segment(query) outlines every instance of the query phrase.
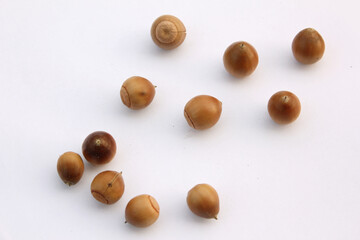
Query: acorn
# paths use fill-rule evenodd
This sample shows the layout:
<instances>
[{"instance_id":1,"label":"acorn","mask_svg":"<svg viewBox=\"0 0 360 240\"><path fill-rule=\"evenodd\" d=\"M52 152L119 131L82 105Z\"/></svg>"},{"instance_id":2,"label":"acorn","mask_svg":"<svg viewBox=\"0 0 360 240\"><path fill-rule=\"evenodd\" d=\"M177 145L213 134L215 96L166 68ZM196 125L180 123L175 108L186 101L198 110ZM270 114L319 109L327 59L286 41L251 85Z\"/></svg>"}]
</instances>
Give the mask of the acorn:
<instances>
[{"instance_id":1,"label":"acorn","mask_svg":"<svg viewBox=\"0 0 360 240\"><path fill-rule=\"evenodd\" d=\"M274 121L279 124L288 124L296 120L300 114L301 110L301 105L299 100L297 96L294 94L288 91L280 91L271 96L269 100L268 105L268 111L270 116L273 120Z\"/></svg>"},{"instance_id":2,"label":"acorn","mask_svg":"<svg viewBox=\"0 0 360 240\"><path fill-rule=\"evenodd\" d=\"M109 133L102 131L96 131L87 136L82 145L82 151L84 156L87 161L95 165L105 164L111 161L114 157L116 153L116 143L113 137Z\"/></svg>"},{"instance_id":3,"label":"acorn","mask_svg":"<svg viewBox=\"0 0 360 240\"><path fill-rule=\"evenodd\" d=\"M151 82L145 78L138 76L134 76L129 78L123 83L123 84L120 91L121 100L128 108L136 110L145 108L146 107L151 103L155 95L155 88Z\"/></svg>"},{"instance_id":4,"label":"acorn","mask_svg":"<svg viewBox=\"0 0 360 240\"><path fill-rule=\"evenodd\" d=\"M230 74L237 78L242 78L248 76L254 72L258 64L259 58L256 50L250 43L243 41L238 41L240 42L235 42L228 47L225 52L223 56L223 60L225 68Z\"/></svg>"},{"instance_id":5,"label":"acorn","mask_svg":"<svg viewBox=\"0 0 360 240\"><path fill-rule=\"evenodd\" d=\"M157 46L163 49L168 50L176 48L182 44L185 39L186 35L186 29L184 25L177 17L169 15L163 15L156 19L152 25L151 30L151 35L152 39Z\"/></svg>"},{"instance_id":6,"label":"acorn","mask_svg":"<svg viewBox=\"0 0 360 240\"><path fill-rule=\"evenodd\" d=\"M151 225L158 219L159 215L160 208L159 205L156 200L152 196L145 194L137 196L130 200L126 207L125 212L126 223L129 223L137 227L147 227Z\"/></svg>"},{"instance_id":7,"label":"acorn","mask_svg":"<svg viewBox=\"0 0 360 240\"><path fill-rule=\"evenodd\" d=\"M60 177L64 183L70 186L75 184L78 183L82 176L84 171L84 164L82 159L79 154L72 152L66 152L59 157L57 164L57 171Z\"/></svg>"},{"instance_id":8,"label":"acorn","mask_svg":"<svg viewBox=\"0 0 360 240\"><path fill-rule=\"evenodd\" d=\"M102 203L107 204L113 204L119 200L122 196L124 192L125 187L124 182L122 175L122 172L110 171L104 171L96 175L91 184L91 193L95 199Z\"/></svg>"},{"instance_id":9,"label":"acorn","mask_svg":"<svg viewBox=\"0 0 360 240\"><path fill-rule=\"evenodd\" d=\"M184 109L184 115L190 127L195 129L202 130L210 128L215 125L218 121L221 115L222 109L222 104L217 98L207 95L200 95L191 99L186 105Z\"/></svg>"},{"instance_id":10,"label":"acorn","mask_svg":"<svg viewBox=\"0 0 360 240\"><path fill-rule=\"evenodd\" d=\"M187 197L187 204L191 211L198 216L205 218L211 219L212 218L217 220L217 216L219 212L219 198L217 193L215 189L211 186L207 184L198 184L189 191Z\"/></svg>"},{"instance_id":11,"label":"acorn","mask_svg":"<svg viewBox=\"0 0 360 240\"><path fill-rule=\"evenodd\" d=\"M295 58L298 62L305 64L312 64L320 60L324 54L325 48L325 43L322 37L315 29L311 28L306 28L299 32L295 37L292 43L292 51Z\"/></svg>"}]
</instances>

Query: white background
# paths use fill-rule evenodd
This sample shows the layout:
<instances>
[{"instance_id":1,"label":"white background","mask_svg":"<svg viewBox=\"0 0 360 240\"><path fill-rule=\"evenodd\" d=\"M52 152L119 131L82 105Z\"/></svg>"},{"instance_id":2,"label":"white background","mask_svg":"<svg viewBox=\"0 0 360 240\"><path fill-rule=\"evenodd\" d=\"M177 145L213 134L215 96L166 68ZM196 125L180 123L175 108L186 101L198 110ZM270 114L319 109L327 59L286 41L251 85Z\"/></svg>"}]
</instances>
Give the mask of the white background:
<instances>
[{"instance_id":1,"label":"white background","mask_svg":"<svg viewBox=\"0 0 360 240\"><path fill-rule=\"evenodd\" d=\"M292 240L316 239L337 240L358 240L360 236L360 117L359 4L354 0L333 1L309 0L195 1L45 0L0 0L0 230L0 240L21 239L205 239ZM105 166L94 167L86 162L84 176L78 184L69 188L58 177L56 167L58 156L67 151L81 152L81 145L86 136L97 129L112 133L117 142L118 150L115 159ZM200 94L213 95L223 102L223 112L217 126L205 131L195 131L188 126L183 116L183 108L189 99ZM253 75L243 80L234 79L223 69L222 56L227 46L240 39L250 42L259 52L259 65ZM180 48L165 52L154 45L149 34L152 22L162 14L171 14L181 18L187 29L187 36ZM321 32L326 44L323 60L311 66L301 66L292 57L291 42L298 31L311 26ZM185 201L188 190L197 183L210 183L219 193L221 203L219 221L202 219L190 213ZM130 198L143 193L152 194L160 204L160 217L154 225L145 229L138 229L124 223L124 209ZM106 206L94 200L90 193L90 183L96 174L106 169L122 171L126 186L124 196L114 205ZM119 91L123 81L133 75L147 77L157 88L153 103L143 111L128 110L120 100ZM271 95L280 90L290 90L299 97L303 108L299 119L291 125L281 126L274 124L267 113L267 102Z\"/></svg>"}]
</instances>

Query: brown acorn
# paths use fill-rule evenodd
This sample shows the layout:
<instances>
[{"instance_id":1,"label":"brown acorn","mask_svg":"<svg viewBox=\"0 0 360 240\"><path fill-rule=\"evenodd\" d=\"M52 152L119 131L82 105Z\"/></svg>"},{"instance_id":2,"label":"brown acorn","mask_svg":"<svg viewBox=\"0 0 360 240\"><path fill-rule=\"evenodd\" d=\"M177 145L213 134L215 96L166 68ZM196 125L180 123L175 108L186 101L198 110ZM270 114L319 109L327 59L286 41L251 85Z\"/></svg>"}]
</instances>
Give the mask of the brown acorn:
<instances>
[{"instance_id":1,"label":"brown acorn","mask_svg":"<svg viewBox=\"0 0 360 240\"><path fill-rule=\"evenodd\" d=\"M222 109L222 104L219 100L214 97L206 95L200 95L191 99L186 105L184 109L184 115L190 127L195 129L202 130L207 129L215 125L218 121L221 115Z\"/></svg>"},{"instance_id":2,"label":"brown acorn","mask_svg":"<svg viewBox=\"0 0 360 240\"><path fill-rule=\"evenodd\" d=\"M145 78L137 76L135 76L127 79L123 84L120 91L120 94L122 101L128 108L136 110L145 108L146 107L151 103L155 95L155 88L151 82Z\"/></svg>"},{"instance_id":3,"label":"brown acorn","mask_svg":"<svg viewBox=\"0 0 360 240\"><path fill-rule=\"evenodd\" d=\"M118 201L122 196L124 192L125 187L121 171L120 173L115 171L104 171L96 175L91 184L91 192L94 198L100 202L106 204L112 204Z\"/></svg>"},{"instance_id":4,"label":"brown acorn","mask_svg":"<svg viewBox=\"0 0 360 240\"><path fill-rule=\"evenodd\" d=\"M155 44L160 48L168 50L173 49L177 47L182 44L185 39L186 35L186 29L184 25L177 17L169 15L163 15L156 19L152 25L151 30L151 36Z\"/></svg>"},{"instance_id":5,"label":"brown acorn","mask_svg":"<svg viewBox=\"0 0 360 240\"><path fill-rule=\"evenodd\" d=\"M207 184L198 184L189 191L187 197L187 202L188 206L193 213L201 217L210 219L212 218L217 219L217 216L219 212L219 198L217 193L215 189L211 186Z\"/></svg>"},{"instance_id":6,"label":"brown acorn","mask_svg":"<svg viewBox=\"0 0 360 240\"><path fill-rule=\"evenodd\" d=\"M298 62L305 64L312 64L320 60L324 54L325 48L325 43L322 37L315 29L311 28L306 28L298 33L295 37L292 43L292 51L294 56Z\"/></svg>"},{"instance_id":7,"label":"brown acorn","mask_svg":"<svg viewBox=\"0 0 360 240\"><path fill-rule=\"evenodd\" d=\"M230 74L237 78L246 77L254 72L258 64L258 55L256 49L252 45L248 43L243 41L238 41L240 42L235 42L228 47L225 52L223 56L223 60L225 68Z\"/></svg>"},{"instance_id":8,"label":"brown acorn","mask_svg":"<svg viewBox=\"0 0 360 240\"><path fill-rule=\"evenodd\" d=\"M288 91L280 91L271 96L270 100L269 98L268 107L268 111L270 116L276 123L281 124L288 124L296 120L300 114L301 110L301 105L299 100L296 95Z\"/></svg>"},{"instance_id":9,"label":"brown acorn","mask_svg":"<svg viewBox=\"0 0 360 240\"><path fill-rule=\"evenodd\" d=\"M159 205L156 200L152 196L145 194L137 196L130 200L126 207L125 214L126 219L126 223L129 223L137 227L147 227L151 225L158 219L159 215L160 208Z\"/></svg>"},{"instance_id":10,"label":"brown acorn","mask_svg":"<svg viewBox=\"0 0 360 240\"><path fill-rule=\"evenodd\" d=\"M104 164L109 162L112 160L116 153L116 143L114 139L109 133L102 131L96 131L98 132L94 132L87 136L83 143L82 148L83 154L86 160L95 165Z\"/></svg>"},{"instance_id":11,"label":"brown acorn","mask_svg":"<svg viewBox=\"0 0 360 240\"><path fill-rule=\"evenodd\" d=\"M84 164L82 159L79 154L72 152L66 152L59 157L57 164L57 170L60 177L64 183L70 186L76 184L81 178L83 174L84 170Z\"/></svg>"}]
</instances>

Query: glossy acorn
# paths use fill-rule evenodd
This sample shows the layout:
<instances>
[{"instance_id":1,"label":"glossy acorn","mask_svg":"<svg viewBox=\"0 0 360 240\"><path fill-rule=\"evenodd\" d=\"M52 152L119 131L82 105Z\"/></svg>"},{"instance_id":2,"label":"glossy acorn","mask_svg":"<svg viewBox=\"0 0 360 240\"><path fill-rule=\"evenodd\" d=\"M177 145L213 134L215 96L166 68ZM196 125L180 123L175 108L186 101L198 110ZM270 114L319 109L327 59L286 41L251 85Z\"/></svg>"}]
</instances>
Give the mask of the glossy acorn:
<instances>
[{"instance_id":1,"label":"glossy acorn","mask_svg":"<svg viewBox=\"0 0 360 240\"><path fill-rule=\"evenodd\" d=\"M294 94L288 91L280 91L271 96L269 100L268 105L268 111L270 116L273 120L274 121L279 124L288 124L296 120L300 114L301 110L301 105L299 100L297 96Z\"/></svg>"},{"instance_id":2,"label":"glossy acorn","mask_svg":"<svg viewBox=\"0 0 360 240\"><path fill-rule=\"evenodd\" d=\"M237 78L242 78L248 76L254 72L258 64L259 58L256 49L250 44L244 41L238 41L240 42L235 42L228 47L225 52L223 56L223 60L225 68L230 74Z\"/></svg>"},{"instance_id":3,"label":"glossy acorn","mask_svg":"<svg viewBox=\"0 0 360 240\"><path fill-rule=\"evenodd\" d=\"M120 91L120 94L122 102L129 108L135 110L142 109L148 106L152 101L155 95L155 88L151 82L145 78L138 76L135 76L128 78L123 84Z\"/></svg>"},{"instance_id":4,"label":"glossy acorn","mask_svg":"<svg viewBox=\"0 0 360 240\"><path fill-rule=\"evenodd\" d=\"M168 50L176 48L182 44L185 39L186 35L186 29L184 25L177 17L169 15L163 15L156 19L152 25L151 30L151 35L152 39L157 46L163 49Z\"/></svg>"},{"instance_id":5,"label":"glossy acorn","mask_svg":"<svg viewBox=\"0 0 360 240\"><path fill-rule=\"evenodd\" d=\"M202 130L210 128L215 125L218 121L221 115L222 109L222 104L217 98L207 95L200 95L191 99L185 106L184 111L184 115L190 127L198 130Z\"/></svg>"},{"instance_id":6,"label":"glossy acorn","mask_svg":"<svg viewBox=\"0 0 360 240\"><path fill-rule=\"evenodd\" d=\"M84 156L86 160L95 165L105 164L111 161L114 157L116 153L116 143L113 137L109 133L102 131L96 131L87 136L83 143L82 147L82 151Z\"/></svg>"},{"instance_id":7,"label":"glossy acorn","mask_svg":"<svg viewBox=\"0 0 360 240\"><path fill-rule=\"evenodd\" d=\"M152 196L145 194L137 196L130 200L126 207L125 212L126 223L129 223L137 227L147 227L151 225L158 219L160 210L159 204L157 202Z\"/></svg>"},{"instance_id":8,"label":"glossy acorn","mask_svg":"<svg viewBox=\"0 0 360 240\"><path fill-rule=\"evenodd\" d=\"M217 214L218 216L220 206L219 205L219 198L217 193L215 189L211 186L207 184L198 184L189 191L187 197L187 204L189 208L192 212L198 216L205 218L212 219L212 218L217 220Z\"/></svg>"},{"instance_id":9,"label":"glossy acorn","mask_svg":"<svg viewBox=\"0 0 360 240\"><path fill-rule=\"evenodd\" d=\"M96 175L91 184L91 193L95 199L104 204L113 204L119 200L122 196L124 192L125 186L121 171L120 173L115 171L104 171Z\"/></svg>"},{"instance_id":10,"label":"glossy acorn","mask_svg":"<svg viewBox=\"0 0 360 240\"><path fill-rule=\"evenodd\" d=\"M295 37L292 43L292 51L295 58L298 62L305 64L312 64L320 60L324 54L325 48L325 43L322 37L315 29L311 28L306 28L299 32Z\"/></svg>"},{"instance_id":11,"label":"glossy acorn","mask_svg":"<svg viewBox=\"0 0 360 240\"><path fill-rule=\"evenodd\" d=\"M66 152L59 157L57 164L57 171L60 177L64 183L70 186L75 184L78 183L82 176L84 171L84 164L82 159L79 154L72 152Z\"/></svg>"}]
</instances>

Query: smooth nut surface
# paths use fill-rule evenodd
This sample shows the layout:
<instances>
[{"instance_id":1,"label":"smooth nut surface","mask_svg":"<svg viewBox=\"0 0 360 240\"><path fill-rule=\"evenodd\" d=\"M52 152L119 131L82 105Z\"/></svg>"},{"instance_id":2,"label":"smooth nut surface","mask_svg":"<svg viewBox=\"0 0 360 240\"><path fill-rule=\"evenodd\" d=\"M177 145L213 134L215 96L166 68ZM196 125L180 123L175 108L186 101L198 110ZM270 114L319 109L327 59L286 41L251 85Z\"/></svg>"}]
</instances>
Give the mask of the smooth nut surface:
<instances>
[{"instance_id":1,"label":"smooth nut surface","mask_svg":"<svg viewBox=\"0 0 360 240\"><path fill-rule=\"evenodd\" d=\"M81 178L83 174L84 170L84 164L82 159L79 154L72 152L66 152L59 157L57 164L57 171L60 177L64 183L70 186L76 184Z\"/></svg>"},{"instance_id":2,"label":"smooth nut surface","mask_svg":"<svg viewBox=\"0 0 360 240\"><path fill-rule=\"evenodd\" d=\"M306 28L298 33L295 37L292 43L292 51L295 58L298 62L305 64L312 64L320 60L324 54L325 48L325 43L321 35L314 29L310 28Z\"/></svg>"},{"instance_id":3,"label":"smooth nut surface","mask_svg":"<svg viewBox=\"0 0 360 240\"><path fill-rule=\"evenodd\" d=\"M245 77L253 73L258 65L258 55L256 49L252 45L248 43L243 41L239 41L232 44L227 48L224 54L223 59L224 64L225 68L229 73L235 77L240 78Z\"/></svg>"},{"instance_id":4,"label":"smooth nut surface","mask_svg":"<svg viewBox=\"0 0 360 240\"><path fill-rule=\"evenodd\" d=\"M112 160L116 153L116 143L114 139L109 133L102 131L96 131L98 132L94 132L87 136L83 143L82 148L83 154L86 160L95 165L108 163Z\"/></svg>"},{"instance_id":5,"label":"smooth nut surface","mask_svg":"<svg viewBox=\"0 0 360 240\"><path fill-rule=\"evenodd\" d=\"M187 204L191 211L195 214L201 217L206 218L212 218L217 219L217 216L219 212L219 198L217 193L215 189L211 186L207 184L198 184L189 191L187 197Z\"/></svg>"},{"instance_id":6,"label":"smooth nut surface","mask_svg":"<svg viewBox=\"0 0 360 240\"><path fill-rule=\"evenodd\" d=\"M222 104L219 100L214 97L207 95L200 95L191 99L186 105L184 109L184 115L188 123L192 128L200 130L207 129L215 125L218 121L221 115L222 109Z\"/></svg>"},{"instance_id":7,"label":"smooth nut surface","mask_svg":"<svg viewBox=\"0 0 360 240\"><path fill-rule=\"evenodd\" d=\"M137 196L130 200L126 207L125 212L126 222L131 224L137 227L146 227L151 225L158 219L160 210L159 205L155 199L151 196L146 194L141 195Z\"/></svg>"},{"instance_id":8,"label":"smooth nut surface","mask_svg":"<svg viewBox=\"0 0 360 240\"><path fill-rule=\"evenodd\" d=\"M268 111L270 116L276 123L281 124L288 124L296 120L300 114L301 110L301 105L299 100L296 95L288 91L280 91L276 93L270 98L270 99L268 103Z\"/></svg>"},{"instance_id":9,"label":"smooth nut surface","mask_svg":"<svg viewBox=\"0 0 360 240\"><path fill-rule=\"evenodd\" d=\"M148 106L152 101L155 95L155 88L151 82L145 78L137 76L135 76L127 79L123 84L120 91L120 95L123 103L129 108L136 110L144 108Z\"/></svg>"},{"instance_id":10,"label":"smooth nut surface","mask_svg":"<svg viewBox=\"0 0 360 240\"><path fill-rule=\"evenodd\" d=\"M186 29L184 25L177 17L169 15L163 15L156 19L152 25L151 30L151 36L155 44L161 48L168 50L173 49L177 47L182 44L185 39L186 35Z\"/></svg>"},{"instance_id":11,"label":"smooth nut surface","mask_svg":"<svg viewBox=\"0 0 360 240\"><path fill-rule=\"evenodd\" d=\"M122 173L121 173L114 171L105 171L100 173L93 179L93 180L91 184L91 192L94 198L100 202L106 204L112 204L116 202L120 199L124 192L125 185L123 180Z\"/></svg>"}]
</instances>

